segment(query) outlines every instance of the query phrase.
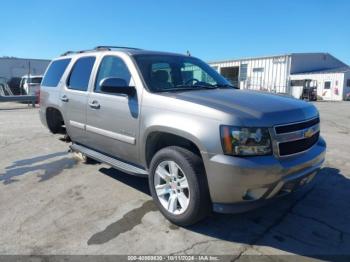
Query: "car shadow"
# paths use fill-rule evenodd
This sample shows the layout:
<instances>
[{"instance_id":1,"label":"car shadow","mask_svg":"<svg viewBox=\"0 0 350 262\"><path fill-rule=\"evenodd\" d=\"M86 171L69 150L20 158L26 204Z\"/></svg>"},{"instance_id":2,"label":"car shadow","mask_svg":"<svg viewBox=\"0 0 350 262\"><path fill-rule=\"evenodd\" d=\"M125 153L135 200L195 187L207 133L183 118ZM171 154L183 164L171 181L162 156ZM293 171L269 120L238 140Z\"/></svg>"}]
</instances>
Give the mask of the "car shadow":
<instances>
[{"instance_id":1,"label":"car shadow","mask_svg":"<svg viewBox=\"0 0 350 262\"><path fill-rule=\"evenodd\" d=\"M37 109L37 104L36 107L33 107L32 104L27 104L29 105L18 106L10 107L12 108L7 107L3 108L0 106L0 111L6 112L7 111L13 111L21 110L25 109L23 110L35 109L33 110Z\"/></svg>"},{"instance_id":2,"label":"car shadow","mask_svg":"<svg viewBox=\"0 0 350 262\"><path fill-rule=\"evenodd\" d=\"M150 196L151 196L149 189L148 183L148 179L144 177L135 176L127 174L116 169L112 168L106 168L104 167L99 169L100 172L120 182L141 192Z\"/></svg>"},{"instance_id":3,"label":"car shadow","mask_svg":"<svg viewBox=\"0 0 350 262\"><path fill-rule=\"evenodd\" d=\"M29 165L46 160L51 158L58 157L62 156L67 155L67 151L61 151L63 152L58 152L50 154L43 155L32 158L24 159L16 161L10 166L9 166L4 169L11 169L16 167Z\"/></svg>"},{"instance_id":4,"label":"car shadow","mask_svg":"<svg viewBox=\"0 0 350 262\"><path fill-rule=\"evenodd\" d=\"M37 173L37 177L39 178L39 182L43 182L52 178L60 174L63 170L71 168L76 164L76 160L68 156L68 152L57 152L55 153L38 156L32 158L24 159L16 161L10 166L6 167L4 173L0 173L0 182L3 182L3 184L7 185L18 181L17 177L23 176L29 174Z\"/></svg>"},{"instance_id":5,"label":"car shadow","mask_svg":"<svg viewBox=\"0 0 350 262\"><path fill-rule=\"evenodd\" d=\"M286 197L277 200L264 207L246 213L226 215L214 213L202 222L186 228L188 230L214 238L226 241L248 245L258 252L260 247L270 247L276 249L275 253L281 253L280 250L290 253L319 259L332 260L344 254L350 255L350 181L337 168L326 167L321 170L312 183L301 190ZM111 168L101 168L100 172L150 196L147 178L134 177Z\"/></svg>"}]
</instances>

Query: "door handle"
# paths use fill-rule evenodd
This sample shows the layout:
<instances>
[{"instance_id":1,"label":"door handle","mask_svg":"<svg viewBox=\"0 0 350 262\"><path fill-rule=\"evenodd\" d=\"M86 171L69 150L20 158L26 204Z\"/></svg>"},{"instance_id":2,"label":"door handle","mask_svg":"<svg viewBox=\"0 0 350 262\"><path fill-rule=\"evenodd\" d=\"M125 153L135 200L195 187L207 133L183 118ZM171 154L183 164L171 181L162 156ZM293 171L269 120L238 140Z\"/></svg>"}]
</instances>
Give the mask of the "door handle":
<instances>
[{"instance_id":1,"label":"door handle","mask_svg":"<svg viewBox=\"0 0 350 262\"><path fill-rule=\"evenodd\" d=\"M60 100L63 102L68 102L69 100L67 96L65 95L64 95L60 97Z\"/></svg>"},{"instance_id":2,"label":"door handle","mask_svg":"<svg viewBox=\"0 0 350 262\"><path fill-rule=\"evenodd\" d=\"M94 100L93 101L89 103L89 105L91 108L98 109L100 108L100 103L99 105L98 101Z\"/></svg>"}]
</instances>

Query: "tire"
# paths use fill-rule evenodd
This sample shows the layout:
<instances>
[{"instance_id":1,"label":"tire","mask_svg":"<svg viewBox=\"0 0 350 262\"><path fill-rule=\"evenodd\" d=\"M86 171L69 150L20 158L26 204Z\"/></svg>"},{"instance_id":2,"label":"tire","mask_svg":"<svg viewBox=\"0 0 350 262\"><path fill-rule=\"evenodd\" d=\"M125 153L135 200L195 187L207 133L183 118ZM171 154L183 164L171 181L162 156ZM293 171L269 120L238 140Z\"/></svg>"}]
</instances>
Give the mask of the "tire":
<instances>
[{"instance_id":1,"label":"tire","mask_svg":"<svg viewBox=\"0 0 350 262\"><path fill-rule=\"evenodd\" d=\"M58 114L56 111L49 111L51 112L47 112L46 118L48 127L51 133L55 134L62 133L65 131L62 126L63 120L63 119L59 112Z\"/></svg>"},{"instance_id":2,"label":"tire","mask_svg":"<svg viewBox=\"0 0 350 262\"><path fill-rule=\"evenodd\" d=\"M60 122L56 121L54 121L50 120L48 123L49 129L52 134L55 134L62 133L63 130Z\"/></svg>"},{"instance_id":3,"label":"tire","mask_svg":"<svg viewBox=\"0 0 350 262\"><path fill-rule=\"evenodd\" d=\"M171 146L162 149L156 153L151 162L150 167L149 186L153 199L163 215L170 221L175 224L181 226L189 226L205 218L211 212L211 204L208 186L203 163L200 157L187 149L175 146ZM169 187L167 181L159 178L159 171L156 175L157 168L164 168L167 163L174 163L176 164L179 171L178 181L183 181L185 176L188 183L188 189L182 189L174 190L173 186ZM158 196L155 183L157 184L161 179L164 184L156 186L158 187L167 185L167 192L172 191L172 193L163 193L165 198L169 195L168 202L170 202L171 194L175 195L176 201L176 210L173 212L169 211L170 208L165 208L166 202L166 198L162 200L163 196L159 197ZM180 202L180 194L188 197L187 205L186 209L182 208L183 199ZM180 182L177 183L180 187ZM177 184L173 181L171 183ZM173 193L175 191L180 193ZM180 209L184 209L181 212Z\"/></svg>"}]
</instances>

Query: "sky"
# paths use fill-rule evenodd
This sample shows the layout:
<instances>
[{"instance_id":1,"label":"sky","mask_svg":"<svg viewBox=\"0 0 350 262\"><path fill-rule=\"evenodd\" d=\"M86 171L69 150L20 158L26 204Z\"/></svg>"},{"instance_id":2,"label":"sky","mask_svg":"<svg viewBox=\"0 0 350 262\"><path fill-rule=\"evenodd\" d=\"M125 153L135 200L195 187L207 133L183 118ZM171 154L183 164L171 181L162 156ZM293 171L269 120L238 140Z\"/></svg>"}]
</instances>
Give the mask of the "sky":
<instances>
[{"instance_id":1,"label":"sky","mask_svg":"<svg viewBox=\"0 0 350 262\"><path fill-rule=\"evenodd\" d=\"M208 61L268 55L274 55L297 52L328 52L350 65L350 1L346 0L243 0L126 0L69 0L52 1L46 0L3 0L1 4L0 41L0 56L11 56L29 58L42 58L51 59L68 50L90 49L98 45L112 45L137 47L145 49L185 53L188 49L192 55Z\"/></svg>"}]
</instances>

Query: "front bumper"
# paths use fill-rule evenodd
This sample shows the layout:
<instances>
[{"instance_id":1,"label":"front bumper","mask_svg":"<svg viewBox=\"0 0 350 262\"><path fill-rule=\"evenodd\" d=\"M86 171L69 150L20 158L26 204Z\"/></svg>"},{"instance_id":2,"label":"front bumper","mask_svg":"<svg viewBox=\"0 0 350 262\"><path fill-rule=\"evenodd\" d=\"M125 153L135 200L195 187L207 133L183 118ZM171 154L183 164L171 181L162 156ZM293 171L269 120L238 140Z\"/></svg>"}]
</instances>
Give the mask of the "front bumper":
<instances>
[{"instance_id":1,"label":"front bumper","mask_svg":"<svg viewBox=\"0 0 350 262\"><path fill-rule=\"evenodd\" d=\"M224 155L212 155L204 154L203 156L208 180L208 184L211 198L214 207L214 211L221 212L242 212L262 205L274 198L291 192L303 185L309 183L317 173L325 159L326 145L325 141L320 137L319 141L311 148L306 152L290 157L282 158L278 158L274 156L250 157L243 158Z\"/></svg>"}]
</instances>

